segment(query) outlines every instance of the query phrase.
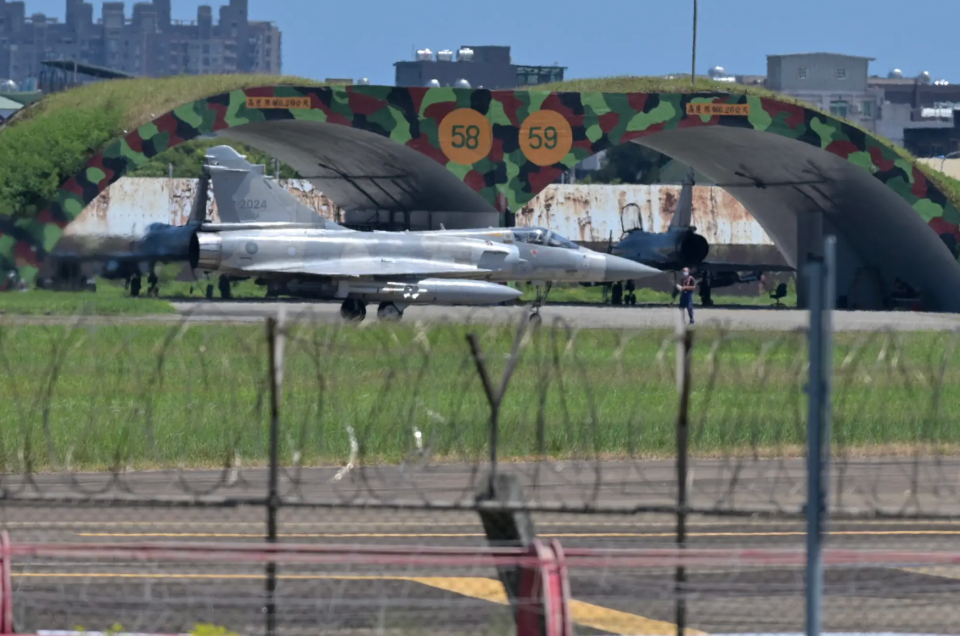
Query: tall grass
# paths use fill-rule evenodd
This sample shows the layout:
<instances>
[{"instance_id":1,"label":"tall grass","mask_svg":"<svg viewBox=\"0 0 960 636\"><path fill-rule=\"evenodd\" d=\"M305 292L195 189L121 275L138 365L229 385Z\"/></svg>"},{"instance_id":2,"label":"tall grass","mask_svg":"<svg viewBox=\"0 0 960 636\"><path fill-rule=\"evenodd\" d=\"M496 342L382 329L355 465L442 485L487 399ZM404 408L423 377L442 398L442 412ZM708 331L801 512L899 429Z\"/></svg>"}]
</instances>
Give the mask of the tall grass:
<instances>
[{"instance_id":1,"label":"tall grass","mask_svg":"<svg viewBox=\"0 0 960 636\"><path fill-rule=\"evenodd\" d=\"M193 326L183 332L160 327L111 326L81 329L22 327L0 331L0 402L0 462L2 470L170 466L216 466L240 460L245 466L264 462L267 452L267 360L263 327ZM419 430L434 459L472 461L487 456L489 408L464 336L476 330L495 379L505 365L514 331L503 327L439 326L423 331L414 325L343 328L331 326L299 326L288 343L281 406L283 459L313 465L341 463L349 456L352 430L363 462L396 462L414 450L414 429ZM673 346L668 333L586 330L575 334L543 328L527 341L501 412L500 456L508 460L541 457L670 457L674 451L676 409ZM701 331L693 358L692 449L698 453L799 453L805 436L804 351L800 335L718 337ZM903 345L838 334L835 442L850 448L914 448L918 444L960 444L960 375L954 363L940 380L949 334L915 334Z\"/></svg>"}]
</instances>

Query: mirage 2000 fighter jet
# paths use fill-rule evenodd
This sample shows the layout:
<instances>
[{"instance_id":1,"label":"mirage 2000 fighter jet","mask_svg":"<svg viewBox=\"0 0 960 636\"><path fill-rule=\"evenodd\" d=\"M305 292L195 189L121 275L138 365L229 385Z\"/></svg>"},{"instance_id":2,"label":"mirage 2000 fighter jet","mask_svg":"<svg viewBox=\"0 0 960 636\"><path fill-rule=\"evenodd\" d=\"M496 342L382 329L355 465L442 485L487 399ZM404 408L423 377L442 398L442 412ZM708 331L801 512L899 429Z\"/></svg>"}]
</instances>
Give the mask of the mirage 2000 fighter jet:
<instances>
[{"instance_id":1,"label":"mirage 2000 fighter jet","mask_svg":"<svg viewBox=\"0 0 960 636\"><path fill-rule=\"evenodd\" d=\"M326 300L342 300L341 314L345 319L357 321L365 318L367 302L379 302L378 318L397 320L410 304L450 304L489 305L516 299L522 292L498 283L531 282L548 288L555 282L601 282L634 279L660 274L658 270L626 259L586 249L544 228L499 228L413 232L355 231L325 219L295 199L289 192L264 174L264 165L253 165L228 145L209 149L206 160L221 223L199 223L190 238L189 259L193 269L239 277L252 277L279 294ZM539 294L533 310L536 315L546 295Z\"/></svg>"}]
</instances>

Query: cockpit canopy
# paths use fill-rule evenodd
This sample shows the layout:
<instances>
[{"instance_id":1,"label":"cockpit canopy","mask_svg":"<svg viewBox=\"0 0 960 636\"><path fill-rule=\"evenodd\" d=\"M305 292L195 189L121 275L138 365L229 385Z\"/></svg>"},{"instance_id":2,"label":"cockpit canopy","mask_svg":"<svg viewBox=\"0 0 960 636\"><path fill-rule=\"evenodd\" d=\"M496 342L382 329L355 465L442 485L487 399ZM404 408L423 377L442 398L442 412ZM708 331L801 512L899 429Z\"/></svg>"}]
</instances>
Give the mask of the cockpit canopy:
<instances>
[{"instance_id":1,"label":"cockpit canopy","mask_svg":"<svg viewBox=\"0 0 960 636\"><path fill-rule=\"evenodd\" d=\"M576 250L580 249L576 243L549 229L538 227L531 227L527 228L513 228L514 241L518 242L557 247Z\"/></svg>"}]
</instances>

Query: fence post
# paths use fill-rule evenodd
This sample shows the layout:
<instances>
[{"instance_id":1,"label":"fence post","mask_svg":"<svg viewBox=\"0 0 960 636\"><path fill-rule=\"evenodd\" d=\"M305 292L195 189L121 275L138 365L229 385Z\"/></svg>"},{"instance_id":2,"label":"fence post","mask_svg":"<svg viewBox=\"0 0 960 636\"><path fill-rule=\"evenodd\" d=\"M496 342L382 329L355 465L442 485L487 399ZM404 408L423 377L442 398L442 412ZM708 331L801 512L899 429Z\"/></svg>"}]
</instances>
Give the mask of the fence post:
<instances>
[{"instance_id":1,"label":"fence post","mask_svg":"<svg viewBox=\"0 0 960 636\"><path fill-rule=\"evenodd\" d=\"M270 402L269 447L269 473L267 507L267 542L274 545L277 541L277 515L280 504L279 497L279 405L283 374L283 338L277 318L269 317L267 321L267 332L269 364ZM276 583L276 562L270 560L266 565L266 636L276 636L276 607L275 603Z\"/></svg>"},{"instance_id":2,"label":"fence post","mask_svg":"<svg viewBox=\"0 0 960 636\"><path fill-rule=\"evenodd\" d=\"M678 392L680 397L676 432L677 458L676 462L678 487L677 496L677 515L676 538L678 549L683 551L686 541L686 528L688 503L687 482L688 477L689 403L691 372L691 356L694 332L681 324L677 352L677 372ZM685 587L686 579L685 567L678 564L675 575L676 623L678 636L683 636L685 631L686 617Z\"/></svg>"},{"instance_id":3,"label":"fence post","mask_svg":"<svg viewBox=\"0 0 960 636\"><path fill-rule=\"evenodd\" d=\"M832 312L835 301L835 237L829 236L824 239L823 257L811 258L806 267L810 297L810 322L808 336L809 351L807 461L808 498L806 508L807 530L806 581L806 636L819 636L821 632L823 587L822 550L827 509L827 491L830 444L831 387L832 369Z\"/></svg>"}]
</instances>

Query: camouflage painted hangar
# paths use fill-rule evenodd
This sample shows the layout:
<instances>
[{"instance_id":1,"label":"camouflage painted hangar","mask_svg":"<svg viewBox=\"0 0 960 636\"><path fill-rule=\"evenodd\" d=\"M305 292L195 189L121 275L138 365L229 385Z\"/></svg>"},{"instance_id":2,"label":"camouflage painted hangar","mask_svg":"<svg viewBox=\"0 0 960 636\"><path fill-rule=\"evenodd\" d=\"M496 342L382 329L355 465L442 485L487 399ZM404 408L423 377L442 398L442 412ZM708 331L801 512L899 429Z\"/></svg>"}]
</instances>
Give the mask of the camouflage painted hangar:
<instances>
[{"instance_id":1,"label":"camouflage painted hangar","mask_svg":"<svg viewBox=\"0 0 960 636\"><path fill-rule=\"evenodd\" d=\"M754 216L790 264L800 269L825 232L837 235L840 272L837 288L840 302L863 308L880 307L884 287L900 276L920 291L927 309L960 312L959 211L918 169L882 142L840 120L797 105L757 96L721 93L583 93L360 86L320 87L277 86L238 90L185 104L109 144L61 187L58 198L34 220L20 222L0 235L0 257L14 260L24 276L47 266L65 227L103 190L133 168L176 144L210 134L240 140L269 153L291 166L357 219L376 221L399 214L411 228L511 225L512 214L581 160L620 143L635 142L651 149L651 173L669 158L685 163L732 193Z\"/></svg>"}]
</instances>

